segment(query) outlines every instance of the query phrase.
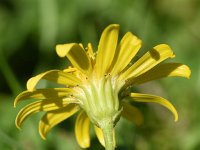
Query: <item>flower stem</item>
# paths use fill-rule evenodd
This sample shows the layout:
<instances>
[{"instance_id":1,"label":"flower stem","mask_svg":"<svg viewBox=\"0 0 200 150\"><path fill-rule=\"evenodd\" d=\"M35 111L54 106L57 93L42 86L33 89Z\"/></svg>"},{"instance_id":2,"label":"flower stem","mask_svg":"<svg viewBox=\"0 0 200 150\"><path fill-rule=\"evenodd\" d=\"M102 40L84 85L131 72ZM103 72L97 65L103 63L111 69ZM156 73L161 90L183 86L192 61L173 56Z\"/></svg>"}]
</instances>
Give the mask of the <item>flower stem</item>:
<instances>
[{"instance_id":1,"label":"flower stem","mask_svg":"<svg viewBox=\"0 0 200 150\"><path fill-rule=\"evenodd\" d=\"M107 123L106 121L102 129L104 137L105 143L105 149L108 150L114 150L114 144L115 146L114 142L115 143L113 135L113 122L108 121Z\"/></svg>"}]
</instances>

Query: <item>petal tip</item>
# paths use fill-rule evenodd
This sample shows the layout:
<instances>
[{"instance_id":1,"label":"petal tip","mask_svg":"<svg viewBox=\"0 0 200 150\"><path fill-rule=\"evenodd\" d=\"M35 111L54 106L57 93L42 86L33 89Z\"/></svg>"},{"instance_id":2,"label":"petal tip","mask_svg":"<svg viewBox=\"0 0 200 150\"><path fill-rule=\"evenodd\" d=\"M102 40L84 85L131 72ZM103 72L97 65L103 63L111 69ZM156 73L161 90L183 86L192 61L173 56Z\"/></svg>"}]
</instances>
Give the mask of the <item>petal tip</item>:
<instances>
[{"instance_id":1,"label":"petal tip","mask_svg":"<svg viewBox=\"0 0 200 150\"><path fill-rule=\"evenodd\" d=\"M177 114L174 119L174 122L178 122L178 114Z\"/></svg>"},{"instance_id":2,"label":"petal tip","mask_svg":"<svg viewBox=\"0 0 200 150\"><path fill-rule=\"evenodd\" d=\"M17 123L16 125L17 129L21 130L21 125L20 127Z\"/></svg>"},{"instance_id":3,"label":"petal tip","mask_svg":"<svg viewBox=\"0 0 200 150\"><path fill-rule=\"evenodd\" d=\"M13 105L13 106L15 109L17 105L20 100L21 95L23 92L19 94L15 99Z\"/></svg>"},{"instance_id":4,"label":"petal tip","mask_svg":"<svg viewBox=\"0 0 200 150\"><path fill-rule=\"evenodd\" d=\"M40 137L44 140L46 140L46 137L42 136Z\"/></svg>"},{"instance_id":5,"label":"petal tip","mask_svg":"<svg viewBox=\"0 0 200 150\"><path fill-rule=\"evenodd\" d=\"M16 118L15 124L18 129L21 130L21 125Z\"/></svg>"},{"instance_id":6,"label":"petal tip","mask_svg":"<svg viewBox=\"0 0 200 150\"><path fill-rule=\"evenodd\" d=\"M56 52L58 56L63 57L65 56L63 52L63 45L59 45L61 44L57 45L56 46Z\"/></svg>"},{"instance_id":7,"label":"petal tip","mask_svg":"<svg viewBox=\"0 0 200 150\"><path fill-rule=\"evenodd\" d=\"M32 78L30 78L27 82L26 84L27 90L31 91L34 90L35 84L36 83L32 82Z\"/></svg>"},{"instance_id":8,"label":"petal tip","mask_svg":"<svg viewBox=\"0 0 200 150\"><path fill-rule=\"evenodd\" d=\"M119 24L111 24L109 25L105 28L103 32L113 30L117 30L118 33L120 26Z\"/></svg>"},{"instance_id":9,"label":"petal tip","mask_svg":"<svg viewBox=\"0 0 200 150\"><path fill-rule=\"evenodd\" d=\"M118 24L112 24L107 27L112 27L110 26L118 28L121 26Z\"/></svg>"},{"instance_id":10,"label":"petal tip","mask_svg":"<svg viewBox=\"0 0 200 150\"><path fill-rule=\"evenodd\" d=\"M65 46L62 44L58 44L60 45L56 45L56 52L59 57L65 57L66 55L66 51L64 49Z\"/></svg>"},{"instance_id":11,"label":"petal tip","mask_svg":"<svg viewBox=\"0 0 200 150\"><path fill-rule=\"evenodd\" d=\"M170 58L175 58L176 56L174 52Z\"/></svg>"},{"instance_id":12,"label":"petal tip","mask_svg":"<svg viewBox=\"0 0 200 150\"><path fill-rule=\"evenodd\" d=\"M39 129L39 133L41 138L44 140L46 140L46 135L40 130L42 129Z\"/></svg>"},{"instance_id":13,"label":"petal tip","mask_svg":"<svg viewBox=\"0 0 200 150\"><path fill-rule=\"evenodd\" d=\"M18 102L18 101L17 97L16 97L13 104L13 107L16 108L16 106Z\"/></svg>"},{"instance_id":14,"label":"petal tip","mask_svg":"<svg viewBox=\"0 0 200 150\"><path fill-rule=\"evenodd\" d=\"M188 66L188 74L187 78L190 79L191 75L191 70Z\"/></svg>"}]
</instances>

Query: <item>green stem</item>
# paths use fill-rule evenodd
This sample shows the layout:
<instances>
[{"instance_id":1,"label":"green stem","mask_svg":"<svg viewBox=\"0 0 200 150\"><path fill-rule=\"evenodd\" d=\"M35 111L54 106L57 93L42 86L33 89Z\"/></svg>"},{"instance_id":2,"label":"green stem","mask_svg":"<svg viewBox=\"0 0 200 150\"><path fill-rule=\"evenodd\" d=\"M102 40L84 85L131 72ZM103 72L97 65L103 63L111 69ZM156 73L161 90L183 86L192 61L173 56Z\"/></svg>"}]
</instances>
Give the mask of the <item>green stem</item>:
<instances>
[{"instance_id":1,"label":"green stem","mask_svg":"<svg viewBox=\"0 0 200 150\"><path fill-rule=\"evenodd\" d=\"M115 143L113 136L113 122L112 121L109 121L105 122L104 126L102 128L103 133L105 142L105 149L108 150L114 150L114 141Z\"/></svg>"}]
</instances>

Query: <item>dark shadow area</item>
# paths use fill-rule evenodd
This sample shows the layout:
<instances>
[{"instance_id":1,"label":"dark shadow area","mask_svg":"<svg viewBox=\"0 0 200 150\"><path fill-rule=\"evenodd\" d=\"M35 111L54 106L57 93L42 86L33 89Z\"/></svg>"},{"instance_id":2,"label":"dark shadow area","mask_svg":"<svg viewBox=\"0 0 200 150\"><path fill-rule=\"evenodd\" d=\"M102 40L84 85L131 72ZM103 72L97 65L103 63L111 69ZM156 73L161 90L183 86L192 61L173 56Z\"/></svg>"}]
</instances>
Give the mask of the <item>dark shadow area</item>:
<instances>
[{"instance_id":1,"label":"dark shadow area","mask_svg":"<svg viewBox=\"0 0 200 150\"><path fill-rule=\"evenodd\" d=\"M157 50L153 48L153 50L152 48L149 52L152 58L156 60L159 60L160 59L160 55L158 51L157 53Z\"/></svg>"}]
</instances>

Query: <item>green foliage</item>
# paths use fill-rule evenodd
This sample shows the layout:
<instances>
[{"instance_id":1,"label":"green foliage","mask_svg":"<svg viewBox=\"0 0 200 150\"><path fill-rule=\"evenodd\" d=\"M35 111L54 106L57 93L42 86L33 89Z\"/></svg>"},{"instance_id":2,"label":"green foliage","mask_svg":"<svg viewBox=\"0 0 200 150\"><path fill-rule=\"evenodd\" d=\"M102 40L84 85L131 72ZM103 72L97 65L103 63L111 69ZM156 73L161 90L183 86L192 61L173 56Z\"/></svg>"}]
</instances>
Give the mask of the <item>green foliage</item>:
<instances>
[{"instance_id":1,"label":"green foliage","mask_svg":"<svg viewBox=\"0 0 200 150\"><path fill-rule=\"evenodd\" d=\"M177 57L175 61L184 63L190 66L192 71L191 80L170 78L159 81L154 81L140 86L137 90L146 93L151 93L159 95L171 100L179 112L180 118L178 123L174 123L171 115L167 110L160 106L140 104L136 104L144 112L145 121L143 125L138 127L125 120L121 119L116 128L117 142L117 150L191 150L195 150L200 149L200 118L199 114L200 102L200 67L199 48L200 32L199 28L200 24L200 5L199 0L137 0L72 0L20 0L16 1L12 0L2 0L0 3L0 121L0 149L5 150L55 150L76 150L80 149L77 144L74 135L74 119L70 119L62 123L59 127L55 127L48 135L47 141L43 141L39 136L37 131L37 127L40 115L34 115L34 117L27 120L20 131L16 129L14 121L19 108L13 109L13 100L16 95L25 88L26 81L32 76L49 69L59 69L65 68L68 63L65 59L58 58L55 53L55 45L60 43L77 42L81 42L85 44L92 42L95 48L97 48L99 36L103 29L108 25L112 23L119 23L121 28L121 35L128 31L131 31L143 40L143 48L138 57L144 52L157 44L166 43L172 47ZM97 149L103 149L98 142L95 136L91 136L92 141L90 150Z\"/></svg>"}]
</instances>

